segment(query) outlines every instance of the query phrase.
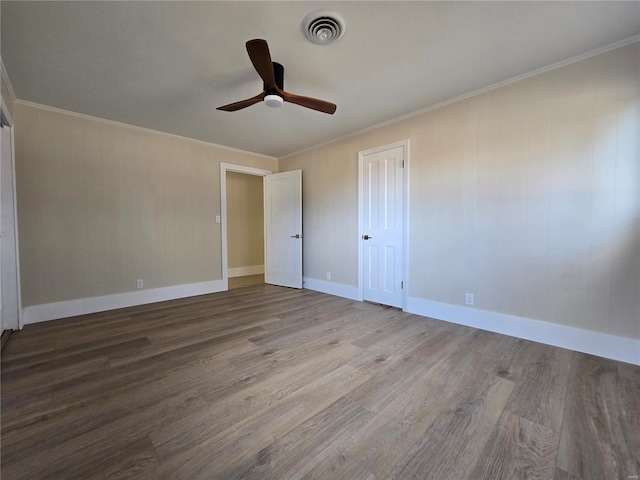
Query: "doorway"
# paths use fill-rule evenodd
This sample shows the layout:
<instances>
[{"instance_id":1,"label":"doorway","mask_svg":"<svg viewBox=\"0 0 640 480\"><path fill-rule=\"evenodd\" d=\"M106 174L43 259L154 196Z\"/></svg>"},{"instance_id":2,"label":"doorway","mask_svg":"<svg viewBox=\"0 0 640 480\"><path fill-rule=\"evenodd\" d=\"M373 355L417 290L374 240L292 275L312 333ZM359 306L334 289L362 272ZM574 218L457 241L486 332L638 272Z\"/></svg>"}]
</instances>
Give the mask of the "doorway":
<instances>
[{"instance_id":1,"label":"doorway","mask_svg":"<svg viewBox=\"0 0 640 480\"><path fill-rule=\"evenodd\" d=\"M227 171L226 176L227 191L226 206L227 213L228 279L228 288L231 289L264 283L264 224L263 177L232 171Z\"/></svg>"},{"instance_id":2,"label":"doorway","mask_svg":"<svg viewBox=\"0 0 640 480\"><path fill-rule=\"evenodd\" d=\"M260 187L259 195L263 195L263 178L272 173L271 171L231 164L221 163L221 211L222 277L227 283L227 288L238 288L258 283L264 283L264 218L262 213L262 238L260 246L262 253L261 257L255 251L255 239L240 238L255 231L256 225L248 222L255 222L257 216L255 211L251 212L240 212L240 216L237 215L238 209L244 208L250 205L255 206L255 192L248 191L259 183ZM240 259L239 255L252 251L248 259ZM251 264L258 259L262 260L262 271L258 271L260 264ZM229 249L230 242L236 242L239 237L241 245L234 245ZM234 219L229 223L229 214L234 215ZM242 192L230 191L241 187ZM254 275L261 275L259 279Z\"/></svg>"},{"instance_id":3,"label":"doorway","mask_svg":"<svg viewBox=\"0 0 640 480\"><path fill-rule=\"evenodd\" d=\"M225 163L221 163L221 209L222 279L229 288L229 265L228 200L227 173L232 172L262 177L263 182L264 222L264 282L270 284L295 288L302 288L302 172L297 170L274 174L270 171Z\"/></svg>"},{"instance_id":4,"label":"doorway","mask_svg":"<svg viewBox=\"0 0 640 480\"><path fill-rule=\"evenodd\" d=\"M408 140L360 152L359 153L359 283L362 300L405 309L407 287L406 274L407 202Z\"/></svg>"}]
</instances>

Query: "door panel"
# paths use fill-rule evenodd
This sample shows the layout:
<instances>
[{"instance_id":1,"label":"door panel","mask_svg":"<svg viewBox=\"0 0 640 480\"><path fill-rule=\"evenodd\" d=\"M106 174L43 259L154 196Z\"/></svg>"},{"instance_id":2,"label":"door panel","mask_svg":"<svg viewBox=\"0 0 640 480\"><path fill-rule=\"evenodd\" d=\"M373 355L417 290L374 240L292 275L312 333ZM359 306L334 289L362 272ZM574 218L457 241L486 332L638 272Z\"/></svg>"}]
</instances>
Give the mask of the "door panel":
<instances>
[{"instance_id":1,"label":"door panel","mask_svg":"<svg viewBox=\"0 0 640 480\"><path fill-rule=\"evenodd\" d=\"M16 234L15 225L15 215L13 170L11 136L11 129L3 126L0 130L1 137L0 142L0 161L2 174L0 180L0 233L1 237L0 252L0 280L1 309L0 316L2 329L19 329L19 307Z\"/></svg>"},{"instance_id":2,"label":"door panel","mask_svg":"<svg viewBox=\"0 0 640 480\"><path fill-rule=\"evenodd\" d=\"M264 176L265 214L265 282L271 284L302 289L302 194L301 171L297 170Z\"/></svg>"},{"instance_id":3,"label":"door panel","mask_svg":"<svg viewBox=\"0 0 640 480\"><path fill-rule=\"evenodd\" d=\"M403 265L404 179L403 171L404 159L404 147L396 147L385 151L363 156L363 237L361 241L363 245L363 299L396 307L402 307L403 293Z\"/></svg>"}]
</instances>

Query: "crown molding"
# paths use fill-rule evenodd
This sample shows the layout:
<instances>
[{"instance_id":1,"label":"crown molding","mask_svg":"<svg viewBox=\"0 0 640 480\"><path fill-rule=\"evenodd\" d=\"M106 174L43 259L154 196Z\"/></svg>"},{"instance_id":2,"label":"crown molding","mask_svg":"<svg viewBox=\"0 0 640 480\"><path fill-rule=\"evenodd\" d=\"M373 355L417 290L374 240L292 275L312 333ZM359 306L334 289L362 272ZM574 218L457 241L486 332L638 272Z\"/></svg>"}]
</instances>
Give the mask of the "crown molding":
<instances>
[{"instance_id":1,"label":"crown molding","mask_svg":"<svg viewBox=\"0 0 640 480\"><path fill-rule=\"evenodd\" d=\"M627 38L564 60L534 70L482 88L424 108L365 128L285 155L280 157L279 160L283 160L293 156L297 155L353 137L387 126L400 122L449 105L529 78L581 61L600 54L638 42L640 42L640 34Z\"/></svg>"},{"instance_id":2,"label":"crown molding","mask_svg":"<svg viewBox=\"0 0 640 480\"><path fill-rule=\"evenodd\" d=\"M214 143L174 134L111 120L76 112L24 100L17 99L13 102L16 104L61 114L98 122L106 124L135 130L139 131L187 141L217 148L238 153L246 154L261 158L272 160L277 160L277 157L270 156L263 154L249 151Z\"/></svg>"}]
</instances>

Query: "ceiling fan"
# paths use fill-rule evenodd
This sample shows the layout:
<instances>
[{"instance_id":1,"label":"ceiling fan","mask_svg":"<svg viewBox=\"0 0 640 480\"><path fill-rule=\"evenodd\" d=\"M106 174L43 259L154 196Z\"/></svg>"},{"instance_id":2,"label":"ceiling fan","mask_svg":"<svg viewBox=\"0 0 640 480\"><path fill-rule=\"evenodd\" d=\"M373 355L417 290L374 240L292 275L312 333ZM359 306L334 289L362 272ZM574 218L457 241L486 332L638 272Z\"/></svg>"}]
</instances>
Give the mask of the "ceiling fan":
<instances>
[{"instance_id":1,"label":"ceiling fan","mask_svg":"<svg viewBox=\"0 0 640 480\"><path fill-rule=\"evenodd\" d=\"M247 52L254 67L264 82L263 91L254 97L219 107L216 110L229 111L236 111L263 101L270 107L280 107L285 101L332 115L338 107L334 104L323 100L297 95L284 91L284 67L280 64L272 61L266 40L260 39L253 39L246 42Z\"/></svg>"}]
</instances>

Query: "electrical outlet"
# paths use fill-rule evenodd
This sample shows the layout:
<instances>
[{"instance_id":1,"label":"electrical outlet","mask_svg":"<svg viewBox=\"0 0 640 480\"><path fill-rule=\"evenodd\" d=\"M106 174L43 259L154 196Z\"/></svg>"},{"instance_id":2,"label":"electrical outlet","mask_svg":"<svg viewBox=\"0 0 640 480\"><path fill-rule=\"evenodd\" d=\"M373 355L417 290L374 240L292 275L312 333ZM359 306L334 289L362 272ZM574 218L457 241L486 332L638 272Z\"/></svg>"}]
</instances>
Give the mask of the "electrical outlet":
<instances>
[{"instance_id":1,"label":"electrical outlet","mask_svg":"<svg viewBox=\"0 0 640 480\"><path fill-rule=\"evenodd\" d=\"M331 272L326 272L326 280L331 280Z\"/></svg>"},{"instance_id":2,"label":"electrical outlet","mask_svg":"<svg viewBox=\"0 0 640 480\"><path fill-rule=\"evenodd\" d=\"M143 279L138 279L136 283L137 289L142 289L143 287Z\"/></svg>"},{"instance_id":3,"label":"electrical outlet","mask_svg":"<svg viewBox=\"0 0 640 480\"><path fill-rule=\"evenodd\" d=\"M465 298L467 306L468 305L474 306L474 294L472 293L466 293Z\"/></svg>"}]
</instances>

